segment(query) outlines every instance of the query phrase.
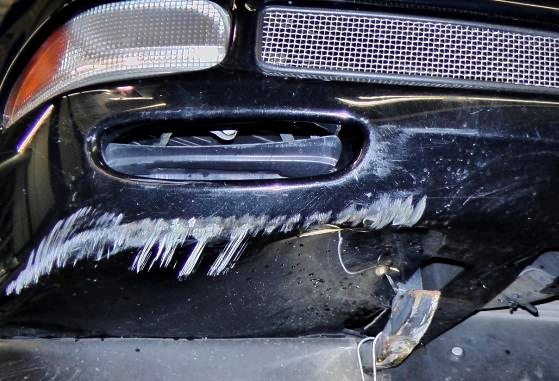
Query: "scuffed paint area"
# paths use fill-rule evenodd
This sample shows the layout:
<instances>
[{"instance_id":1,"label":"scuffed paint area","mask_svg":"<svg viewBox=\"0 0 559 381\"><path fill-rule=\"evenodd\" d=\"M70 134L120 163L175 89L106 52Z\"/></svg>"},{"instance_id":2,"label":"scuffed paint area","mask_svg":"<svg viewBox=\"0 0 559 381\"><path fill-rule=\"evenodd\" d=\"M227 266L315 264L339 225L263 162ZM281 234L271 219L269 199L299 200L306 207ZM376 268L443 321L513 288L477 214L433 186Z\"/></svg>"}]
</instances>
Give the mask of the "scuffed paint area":
<instances>
[{"instance_id":1,"label":"scuffed paint area","mask_svg":"<svg viewBox=\"0 0 559 381\"><path fill-rule=\"evenodd\" d=\"M404 198L383 194L377 200L365 205L352 205L338 212L330 211L314 212L306 217L300 214L276 216L246 214L239 217L218 217L159 219L148 218L124 223L126 217L121 213L100 212L90 207L80 209L68 217L57 222L50 232L31 253L26 266L6 288L6 294L18 294L24 289L38 282L41 277L50 273L53 269L66 267L86 259L100 261L127 250L138 250L131 267L133 271L148 270L154 266L167 267L171 265L175 251L180 246L192 243L194 248L178 272L178 278L186 277L194 272L207 245L218 242L227 242L207 273L210 277L223 274L233 267L251 237L309 229L324 224L333 224L341 226L361 226L375 231L389 225L407 227L415 225L421 219L426 207L426 195L415 202L412 195Z\"/></svg>"}]
</instances>

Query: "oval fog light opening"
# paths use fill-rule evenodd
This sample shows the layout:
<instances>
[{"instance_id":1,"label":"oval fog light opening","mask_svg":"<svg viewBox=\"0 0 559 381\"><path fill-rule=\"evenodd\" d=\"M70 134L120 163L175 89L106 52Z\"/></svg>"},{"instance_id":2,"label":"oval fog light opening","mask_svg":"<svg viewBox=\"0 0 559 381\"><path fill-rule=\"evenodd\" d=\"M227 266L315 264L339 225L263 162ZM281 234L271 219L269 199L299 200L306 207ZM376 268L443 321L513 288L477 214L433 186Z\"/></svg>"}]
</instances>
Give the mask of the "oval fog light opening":
<instances>
[{"instance_id":1,"label":"oval fog light opening","mask_svg":"<svg viewBox=\"0 0 559 381\"><path fill-rule=\"evenodd\" d=\"M100 138L103 165L124 178L146 179L168 181L227 181L268 180L313 178L338 172L348 167L355 162L363 147L364 138L358 126L337 123L274 119L276 120L245 120L233 122L200 121L196 122L166 121L130 126L114 127Z\"/></svg>"}]
</instances>

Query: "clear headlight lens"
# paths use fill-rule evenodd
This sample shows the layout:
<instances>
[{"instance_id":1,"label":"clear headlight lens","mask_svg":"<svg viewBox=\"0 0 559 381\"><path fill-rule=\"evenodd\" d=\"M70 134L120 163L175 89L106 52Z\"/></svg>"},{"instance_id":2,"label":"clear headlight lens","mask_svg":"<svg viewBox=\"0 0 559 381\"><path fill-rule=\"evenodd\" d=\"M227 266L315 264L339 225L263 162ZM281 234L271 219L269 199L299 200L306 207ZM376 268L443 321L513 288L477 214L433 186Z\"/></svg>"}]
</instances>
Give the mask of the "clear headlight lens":
<instances>
[{"instance_id":1,"label":"clear headlight lens","mask_svg":"<svg viewBox=\"0 0 559 381\"><path fill-rule=\"evenodd\" d=\"M161 74L202 70L218 64L224 59L228 45L231 26L229 16L225 10L216 4L205 0L129 0L95 7L73 18L49 37L32 58L11 92L5 112L5 121L9 126L23 115L54 96L75 88L102 82Z\"/></svg>"}]
</instances>

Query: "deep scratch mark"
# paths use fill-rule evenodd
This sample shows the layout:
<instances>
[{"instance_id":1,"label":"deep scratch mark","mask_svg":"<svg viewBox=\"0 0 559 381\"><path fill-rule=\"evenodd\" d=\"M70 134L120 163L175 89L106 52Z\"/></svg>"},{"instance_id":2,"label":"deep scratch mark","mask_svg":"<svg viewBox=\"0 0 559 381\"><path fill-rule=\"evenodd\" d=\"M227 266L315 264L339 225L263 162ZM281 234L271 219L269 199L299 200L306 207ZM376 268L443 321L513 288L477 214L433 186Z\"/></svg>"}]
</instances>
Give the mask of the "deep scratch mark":
<instances>
[{"instance_id":1,"label":"deep scratch mark","mask_svg":"<svg viewBox=\"0 0 559 381\"><path fill-rule=\"evenodd\" d=\"M47 275L55 268L62 268L86 259L102 260L124 251L136 249L137 253L131 266L133 271L149 270L158 263L161 268L170 266L177 248L192 242L197 242L178 274L180 279L193 273L200 261L206 246L212 243L226 242L225 246L208 271L208 275L215 276L223 274L233 267L250 238L262 235L269 235L275 232L286 233L327 224L342 226L363 226L372 230L377 230L389 225L407 227L415 225L423 215L426 207L426 196L421 197L414 205L413 196L403 198L383 194L371 204L360 205L354 204L336 213L332 211L314 212L307 216L298 214L280 216L250 215L223 217L215 216L198 218L153 219L149 218L123 223L124 215L120 213L99 212L90 207L81 208L68 217L57 222L50 232L30 254L27 264L6 288L6 294L18 294L25 288L37 283L40 277Z\"/></svg>"}]
</instances>

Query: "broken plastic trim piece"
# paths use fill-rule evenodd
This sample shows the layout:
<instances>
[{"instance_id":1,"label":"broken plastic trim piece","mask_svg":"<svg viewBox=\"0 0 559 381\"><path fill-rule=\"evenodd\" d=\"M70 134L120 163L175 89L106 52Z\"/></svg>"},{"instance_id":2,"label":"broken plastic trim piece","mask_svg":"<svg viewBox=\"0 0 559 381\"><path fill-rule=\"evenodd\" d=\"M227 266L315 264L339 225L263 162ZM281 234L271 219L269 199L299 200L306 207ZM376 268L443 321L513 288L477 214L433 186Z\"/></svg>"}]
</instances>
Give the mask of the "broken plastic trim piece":
<instances>
[{"instance_id":1,"label":"broken plastic trim piece","mask_svg":"<svg viewBox=\"0 0 559 381\"><path fill-rule=\"evenodd\" d=\"M534 316L539 315L537 308L534 304L554 296L554 292L559 285L559 252L555 251L551 251L540 255L534 262L525 268L511 284L483 308L488 309L508 307L513 312L520 308L524 309Z\"/></svg>"},{"instance_id":2,"label":"broken plastic trim piece","mask_svg":"<svg viewBox=\"0 0 559 381\"><path fill-rule=\"evenodd\" d=\"M391 315L383 331L379 334L375 344L376 358L376 368L380 369L393 367L398 365L406 359L416 346L417 346L427 330L437 309L441 291L416 290L399 290L393 300L392 304Z\"/></svg>"}]
</instances>

